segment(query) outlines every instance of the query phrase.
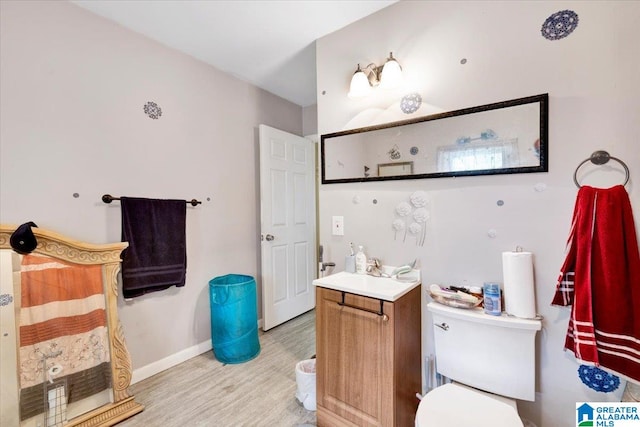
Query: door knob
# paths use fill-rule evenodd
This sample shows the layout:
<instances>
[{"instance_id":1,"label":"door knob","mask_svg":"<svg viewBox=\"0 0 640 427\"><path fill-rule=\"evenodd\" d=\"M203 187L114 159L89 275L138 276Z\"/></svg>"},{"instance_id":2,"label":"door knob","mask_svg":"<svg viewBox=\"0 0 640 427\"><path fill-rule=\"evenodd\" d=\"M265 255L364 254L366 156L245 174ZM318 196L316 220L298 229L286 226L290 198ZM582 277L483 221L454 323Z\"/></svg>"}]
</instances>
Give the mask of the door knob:
<instances>
[{"instance_id":1,"label":"door knob","mask_svg":"<svg viewBox=\"0 0 640 427\"><path fill-rule=\"evenodd\" d=\"M273 235L269 234L267 234L266 237L265 237L267 241L273 241L275 237Z\"/></svg>"}]
</instances>

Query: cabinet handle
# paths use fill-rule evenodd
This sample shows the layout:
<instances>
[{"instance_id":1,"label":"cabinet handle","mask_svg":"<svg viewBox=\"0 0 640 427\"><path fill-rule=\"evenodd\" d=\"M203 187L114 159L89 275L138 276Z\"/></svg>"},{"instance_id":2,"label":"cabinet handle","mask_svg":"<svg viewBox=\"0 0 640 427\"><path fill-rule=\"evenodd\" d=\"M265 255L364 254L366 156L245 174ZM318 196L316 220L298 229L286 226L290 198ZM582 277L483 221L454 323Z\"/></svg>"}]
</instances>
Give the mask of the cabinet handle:
<instances>
[{"instance_id":1,"label":"cabinet handle","mask_svg":"<svg viewBox=\"0 0 640 427\"><path fill-rule=\"evenodd\" d=\"M383 321L388 321L389 319L388 315L384 313L384 300L379 299L380 306L380 310L378 311L373 310L355 306L350 304L345 303L345 292L341 292L342 299L341 302L337 302L338 305L342 307L346 307L370 313L375 314L381 317Z\"/></svg>"}]
</instances>

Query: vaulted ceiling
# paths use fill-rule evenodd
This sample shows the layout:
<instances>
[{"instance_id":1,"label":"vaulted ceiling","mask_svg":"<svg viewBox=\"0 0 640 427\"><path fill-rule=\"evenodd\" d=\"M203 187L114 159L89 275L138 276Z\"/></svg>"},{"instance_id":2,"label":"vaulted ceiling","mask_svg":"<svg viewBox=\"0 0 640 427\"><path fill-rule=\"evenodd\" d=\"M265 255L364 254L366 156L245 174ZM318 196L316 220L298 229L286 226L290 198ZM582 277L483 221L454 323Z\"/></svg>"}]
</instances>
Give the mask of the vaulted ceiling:
<instances>
[{"instance_id":1,"label":"vaulted ceiling","mask_svg":"<svg viewBox=\"0 0 640 427\"><path fill-rule=\"evenodd\" d=\"M270 0L238 1L220 0L146 0L142 1L122 0L70 0L75 4L132 30L212 65L221 70L304 107L316 104L315 40L392 4L398 0L288 0L280 1Z\"/></svg>"}]
</instances>

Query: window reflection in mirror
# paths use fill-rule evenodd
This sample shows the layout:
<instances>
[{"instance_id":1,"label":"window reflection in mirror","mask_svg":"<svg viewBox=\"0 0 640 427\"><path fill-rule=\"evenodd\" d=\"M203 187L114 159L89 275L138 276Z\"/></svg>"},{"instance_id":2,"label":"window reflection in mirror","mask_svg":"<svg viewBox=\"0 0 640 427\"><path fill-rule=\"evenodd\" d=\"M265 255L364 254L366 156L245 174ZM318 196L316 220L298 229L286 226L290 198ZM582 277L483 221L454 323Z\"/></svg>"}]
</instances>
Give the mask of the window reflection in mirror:
<instances>
[{"instance_id":1,"label":"window reflection in mirror","mask_svg":"<svg viewBox=\"0 0 640 427\"><path fill-rule=\"evenodd\" d=\"M547 148L548 144L548 95L544 94L428 116L410 120L323 135L321 139L322 163L322 183L336 183L478 175L512 173L544 172L548 170Z\"/></svg>"}]
</instances>

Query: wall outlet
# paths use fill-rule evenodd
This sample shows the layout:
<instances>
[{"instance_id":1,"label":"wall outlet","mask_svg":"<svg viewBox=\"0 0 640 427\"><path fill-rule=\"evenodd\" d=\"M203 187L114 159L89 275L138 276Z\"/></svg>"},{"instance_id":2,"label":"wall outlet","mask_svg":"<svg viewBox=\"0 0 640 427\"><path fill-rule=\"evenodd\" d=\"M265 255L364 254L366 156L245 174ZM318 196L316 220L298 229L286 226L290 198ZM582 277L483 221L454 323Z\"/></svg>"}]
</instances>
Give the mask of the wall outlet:
<instances>
[{"instance_id":1,"label":"wall outlet","mask_svg":"<svg viewBox=\"0 0 640 427\"><path fill-rule=\"evenodd\" d=\"M332 216L332 234L334 235L343 236L344 234L344 217L342 216Z\"/></svg>"}]
</instances>

